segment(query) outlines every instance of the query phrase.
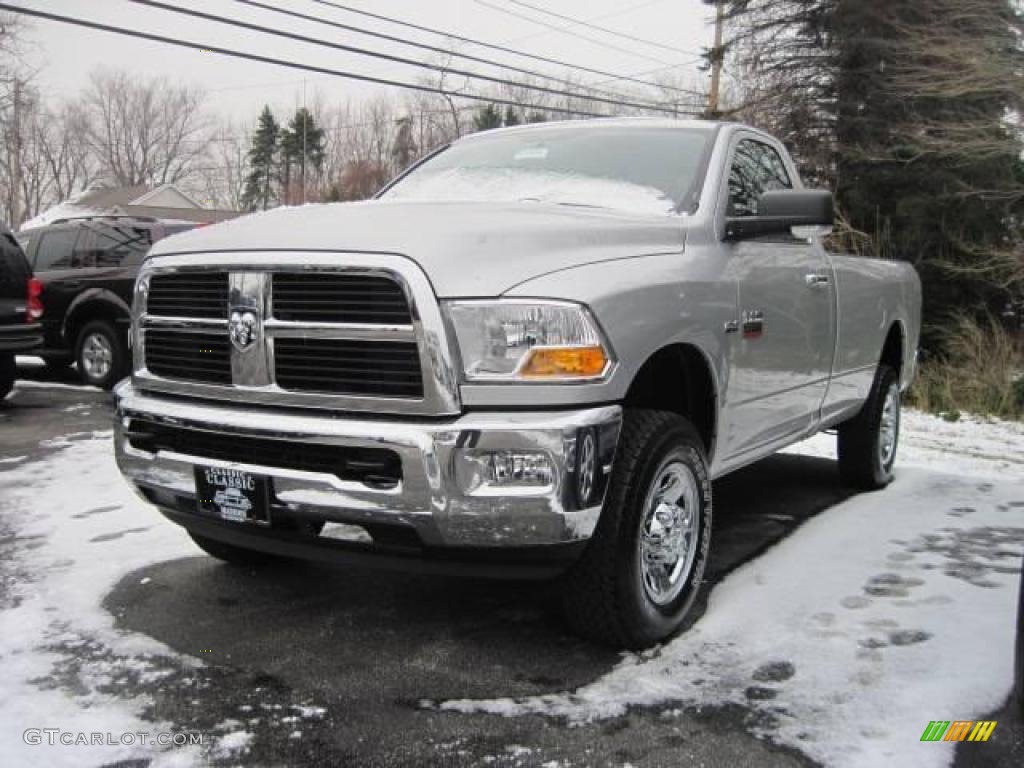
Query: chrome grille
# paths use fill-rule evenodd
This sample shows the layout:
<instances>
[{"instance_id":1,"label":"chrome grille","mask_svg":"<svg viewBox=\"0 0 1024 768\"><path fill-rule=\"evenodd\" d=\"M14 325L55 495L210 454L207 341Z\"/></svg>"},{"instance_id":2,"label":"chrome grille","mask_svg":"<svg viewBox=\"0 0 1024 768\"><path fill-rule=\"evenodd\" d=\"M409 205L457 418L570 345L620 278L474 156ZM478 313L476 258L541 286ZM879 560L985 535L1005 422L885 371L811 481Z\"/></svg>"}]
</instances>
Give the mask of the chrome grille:
<instances>
[{"instance_id":1,"label":"chrome grille","mask_svg":"<svg viewBox=\"0 0 1024 768\"><path fill-rule=\"evenodd\" d=\"M230 355L230 344L226 331L215 332L205 331L184 331L177 329L147 329L145 333L145 353L146 367L155 374L172 379L220 384L231 384L232 378Z\"/></svg>"},{"instance_id":2,"label":"chrome grille","mask_svg":"<svg viewBox=\"0 0 1024 768\"><path fill-rule=\"evenodd\" d=\"M223 272L208 273L198 272L175 273L154 275L150 282L147 310L150 315L161 316L209 318L226 318L228 299L228 274Z\"/></svg>"},{"instance_id":3,"label":"chrome grille","mask_svg":"<svg viewBox=\"0 0 1024 768\"><path fill-rule=\"evenodd\" d=\"M284 389L327 392L345 394L419 398L424 392L416 343L398 342L388 343L338 339L283 338L275 341L274 356L277 383Z\"/></svg>"},{"instance_id":4,"label":"chrome grille","mask_svg":"<svg viewBox=\"0 0 1024 768\"><path fill-rule=\"evenodd\" d=\"M440 309L425 274L405 257L383 254L299 252L172 254L150 257L140 276L134 313L135 383L140 389L256 405L317 408L387 414L451 415L460 412L456 371Z\"/></svg>"},{"instance_id":5,"label":"chrome grille","mask_svg":"<svg viewBox=\"0 0 1024 768\"><path fill-rule=\"evenodd\" d=\"M280 320L358 324L411 324L410 308L402 287L391 278L377 275L351 274L284 274L274 274L272 281L272 294L273 316Z\"/></svg>"}]
</instances>

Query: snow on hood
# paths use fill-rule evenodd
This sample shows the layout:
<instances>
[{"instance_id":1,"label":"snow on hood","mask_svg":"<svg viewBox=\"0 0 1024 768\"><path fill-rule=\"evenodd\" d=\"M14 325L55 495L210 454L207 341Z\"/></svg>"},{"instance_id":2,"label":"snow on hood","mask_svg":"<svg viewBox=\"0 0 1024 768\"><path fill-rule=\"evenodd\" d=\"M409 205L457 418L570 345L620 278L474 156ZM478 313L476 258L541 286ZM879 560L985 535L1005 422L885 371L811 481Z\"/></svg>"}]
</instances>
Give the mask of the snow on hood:
<instances>
[{"instance_id":1,"label":"snow on hood","mask_svg":"<svg viewBox=\"0 0 1024 768\"><path fill-rule=\"evenodd\" d=\"M156 243L150 255L236 251L340 251L401 254L422 266L439 297L494 296L540 274L605 260L682 251L685 240L686 217L642 215L532 202L505 203L483 202L417 202L382 200L280 208L189 231Z\"/></svg>"}]
</instances>

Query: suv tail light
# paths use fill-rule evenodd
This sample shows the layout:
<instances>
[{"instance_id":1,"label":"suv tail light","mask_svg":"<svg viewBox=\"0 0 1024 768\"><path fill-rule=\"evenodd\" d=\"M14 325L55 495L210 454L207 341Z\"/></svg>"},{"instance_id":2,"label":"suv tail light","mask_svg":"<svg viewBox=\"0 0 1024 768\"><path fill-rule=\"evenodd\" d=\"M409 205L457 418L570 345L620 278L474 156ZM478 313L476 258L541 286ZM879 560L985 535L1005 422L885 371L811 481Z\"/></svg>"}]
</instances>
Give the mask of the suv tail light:
<instances>
[{"instance_id":1,"label":"suv tail light","mask_svg":"<svg viewBox=\"0 0 1024 768\"><path fill-rule=\"evenodd\" d=\"M44 312L44 306L41 297L43 288L43 284L36 278L29 278L27 285L27 303L26 322L30 323L39 320L42 316Z\"/></svg>"}]
</instances>

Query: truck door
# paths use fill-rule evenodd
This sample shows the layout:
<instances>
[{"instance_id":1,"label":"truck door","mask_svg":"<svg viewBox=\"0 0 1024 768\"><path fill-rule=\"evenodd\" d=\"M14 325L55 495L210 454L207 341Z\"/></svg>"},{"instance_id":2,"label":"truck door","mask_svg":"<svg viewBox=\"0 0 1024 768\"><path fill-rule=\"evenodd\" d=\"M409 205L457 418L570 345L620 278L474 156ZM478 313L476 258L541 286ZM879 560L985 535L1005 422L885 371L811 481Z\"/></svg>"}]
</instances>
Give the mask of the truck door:
<instances>
[{"instance_id":1,"label":"truck door","mask_svg":"<svg viewBox=\"0 0 1024 768\"><path fill-rule=\"evenodd\" d=\"M791 439L809 430L817 421L831 371L835 334L834 278L830 259L820 244L786 234L727 243L729 270L736 280L738 313L729 336L731 371L726 391L723 458L742 460L742 455ZM728 178L727 216L757 216L757 199L764 191L793 188L795 173L787 167L779 150L768 142L741 134L734 147Z\"/></svg>"}]
</instances>

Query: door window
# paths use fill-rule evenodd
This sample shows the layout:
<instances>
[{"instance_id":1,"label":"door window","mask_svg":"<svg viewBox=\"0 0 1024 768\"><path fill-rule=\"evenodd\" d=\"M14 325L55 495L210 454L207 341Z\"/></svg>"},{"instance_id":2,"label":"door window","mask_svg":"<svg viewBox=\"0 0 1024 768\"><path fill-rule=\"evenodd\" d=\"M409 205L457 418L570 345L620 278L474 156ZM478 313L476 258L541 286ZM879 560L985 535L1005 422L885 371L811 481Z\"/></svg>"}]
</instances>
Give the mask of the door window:
<instances>
[{"instance_id":1,"label":"door window","mask_svg":"<svg viewBox=\"0 0 1024 768\"><path fill-rule=\"evenodd\" d=\"M734 217L758 216L758 199L763 192L792 188L791 180L780 155L773 147L758 141L744 139L738 143L733 160L728 181L729 197L729 206L728 215Z\"/></svg>"},{"instance_id":2,"label":"door window","mask_svg":"<svg viewBox=\"0 0 1024 768\"><path fill-rule=\"evenodd\" d=\"M152 244L151 229L126 225L90 224L90 233L83 238L87 243L82 255L83 265L87 261L89 266L104 267L113 267L120 266L127 261L131 263L140 259L148 250Z\"/></svg>"},{"instance_id":3,"label":"door window","mask_svg":"<svg viewBox=\"0 0 1024 768\"><path fill-rule=\"evenodd\" d=\"M34 268L36 272L41 272L66 269L72 268L72 258L78 234L77 228L61 228L46 232L41 235L35 258Z\"/></svg>"}]
</instances>

